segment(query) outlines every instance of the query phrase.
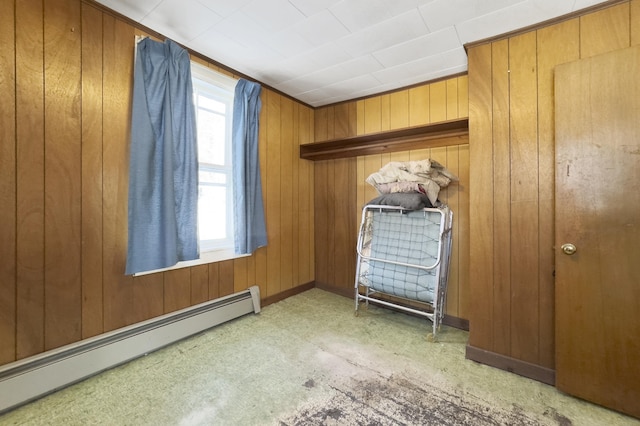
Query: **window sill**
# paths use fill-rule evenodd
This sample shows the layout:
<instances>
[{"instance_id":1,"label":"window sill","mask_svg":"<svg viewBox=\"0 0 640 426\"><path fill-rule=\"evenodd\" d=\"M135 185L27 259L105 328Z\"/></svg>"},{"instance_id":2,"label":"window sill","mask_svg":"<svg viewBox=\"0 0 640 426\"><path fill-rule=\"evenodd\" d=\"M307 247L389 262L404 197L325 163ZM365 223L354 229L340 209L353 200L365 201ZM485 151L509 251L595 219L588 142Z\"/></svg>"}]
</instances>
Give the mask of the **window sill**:
<instances>
[{"instance_id":1,"label":"window sill","mask_svg":"<svg viewBox=\"0 0 640 426\"><path fill-rule=\"evenodd\" d=\"M170 267L155 270L140 272L133 275L135 276L140 276L177 269L195 266L239 258L251 256L247 254L240 255L235 253L233 248L226 249L219 249L200 253L200 258L195 260L178 262L177 264Z\"/></svg>"}]
</instances>

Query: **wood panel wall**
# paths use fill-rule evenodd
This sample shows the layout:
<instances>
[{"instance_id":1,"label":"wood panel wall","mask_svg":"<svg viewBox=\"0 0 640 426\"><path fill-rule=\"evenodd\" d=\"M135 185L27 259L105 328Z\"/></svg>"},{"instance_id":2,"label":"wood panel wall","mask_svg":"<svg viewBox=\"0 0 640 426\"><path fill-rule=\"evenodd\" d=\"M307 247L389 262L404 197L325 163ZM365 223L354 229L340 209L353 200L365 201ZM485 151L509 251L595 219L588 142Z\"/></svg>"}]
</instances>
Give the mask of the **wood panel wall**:
<instances>
[{"instance_id":1,"label":"wood panel wall","mask_svg":"<svg viewBox=\"0 0 640 426\"><path fill-rule=\"evenodd\" d=\"M470 267L474 271L470 296L474 302L470 314L470 346L548 369L553 370L555 345L554 334L554 103L553 70L556 65L640 43L640 0L631 0L542 28L484 44L469 47L470 178L471 186Z\"/></svg>"},{"instance_id":2,"label":"wood panel wall","mask_svg":"<svg viewBox=\"0 0 640 426\"><path fill-rule=\"evenodd\" d=\"M312 162L298 159L299 144L313 141L314 110L268 89L263 89L260 134L260 156L269 244L250 257L136 277L124 276L127 236L128 147L133 66L134 36L145 30L79 0L2 1L0 8L0 135L0 345L0 365L166 313L258 285L264 300L314 281L314 179Z\"/></svg>"},{"instance_id":3,"label":"wood panel wall","mask_svg":"<svg viewBox=\"0 0 640 426\"><path fill-rule=\"evenodd\" d=\"M353 158L319 161L315 165L316 223L316 285L349 295L353 294L356 260L355 248L360 220L361 209L367 201L377 196L376 190L365 182L366 177L391 161L411 161L430 158L441 163L458 176L460 181L441 191L440 199L450 205L454 213L454 239L447 299L447 314L459 318L468 319L469 272L468 263L469 231L469 144L464 144L452 146L363 156ZM315 114L315 142L348 136L354 136L439 122L468 116L468 80L466 76L461 76L365 99L316 109Z\"/></svg>"}]
</instances>

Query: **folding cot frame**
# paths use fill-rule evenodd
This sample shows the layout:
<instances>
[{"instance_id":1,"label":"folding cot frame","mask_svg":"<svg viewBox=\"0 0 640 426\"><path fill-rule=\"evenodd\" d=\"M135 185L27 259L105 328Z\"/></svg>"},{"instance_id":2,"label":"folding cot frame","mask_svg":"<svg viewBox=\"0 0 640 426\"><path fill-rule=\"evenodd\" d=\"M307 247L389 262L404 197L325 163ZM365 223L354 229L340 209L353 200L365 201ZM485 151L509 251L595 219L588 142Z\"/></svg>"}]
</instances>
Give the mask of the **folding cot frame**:
<instances>
[{"instance_id":1,"label":"folding cot frame","mask_svg":"<svg viewBox=\"0 0 640 426\"><path fill-rule=\"evenodd\" d=\"M425 220L432 220L433 216L439 216L439 230L437 238L437 250L431 249L437 253L429 253L434 258L433 263L427 265L400 261L394 254L387 257L377 257L373 255L371 248L375 243L376 235L373 226L373 219L375 215L401 215L416 211L394 206L382 205L366 205L362 211L362 217L357 245L357 260L355 284L355 315L358 315L360 302L364 301L367 308L370 302L425 317L433 323L433 331L427 336L429 341L435 341L436 337L444 316L449 263L451 248L453 213L446 205L435 208L425 208L419 211L423 212ZM368 269L372 262L391 265L390 268L398 268L423 274L427 272L433 275L433 289L432 300L428 302L389 291L380 289L380 283L367 283ZM425 309L414 308L401 303L402 300L413 300L425 305ZM392 296L401 302L397 303L373 296L377 294ZM360 292L364 288L364 295Z\"/></svg>"}]
</instances>

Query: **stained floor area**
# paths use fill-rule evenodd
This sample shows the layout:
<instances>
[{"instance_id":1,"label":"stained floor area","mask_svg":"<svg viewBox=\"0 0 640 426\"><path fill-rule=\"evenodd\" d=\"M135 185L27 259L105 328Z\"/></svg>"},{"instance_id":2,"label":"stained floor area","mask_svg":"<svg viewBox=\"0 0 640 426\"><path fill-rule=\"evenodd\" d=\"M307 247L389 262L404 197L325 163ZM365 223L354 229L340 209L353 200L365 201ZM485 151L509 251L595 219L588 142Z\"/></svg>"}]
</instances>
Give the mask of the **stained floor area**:
<instances>
[{"instance_id":1,"label":"stained floor area","mask_svg":"<svg viewBox=\"0 0 640 426\"><path fill-rule=\"evenodd\" d=\"M352 300L316 288L264 308L260 314L245 316L59 391L0 416L0 425L348 425L356 424L547 425L640 425L640 421L563 394L553 387L464 359L467 332L443 326L436 344L426 340L431 325L427 320L373 306L354 317Z\"/></svg>"}]
</instances>

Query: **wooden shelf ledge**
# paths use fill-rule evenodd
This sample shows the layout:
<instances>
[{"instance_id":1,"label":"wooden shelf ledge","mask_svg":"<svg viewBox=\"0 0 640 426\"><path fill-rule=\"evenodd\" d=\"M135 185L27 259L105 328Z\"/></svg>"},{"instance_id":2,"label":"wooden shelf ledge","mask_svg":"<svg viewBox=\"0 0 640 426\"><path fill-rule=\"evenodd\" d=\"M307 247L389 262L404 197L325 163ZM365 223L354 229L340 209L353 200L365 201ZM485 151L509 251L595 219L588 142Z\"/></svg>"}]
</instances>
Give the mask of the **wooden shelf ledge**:
<instances>
[{"instance_id":1,"label":"wooden shelf ledge","mask_svg":"<svg viewBox=\"0 0 640 426\"><path fill-rule=\"evenodd\" d=\"M306 144L300 146L300 158L314 161L332 159L352 157L357 156L435 147L468 144L468 118L463 118L448 121L396 130L363 135Z\"/></svg>"}]
</instances>

